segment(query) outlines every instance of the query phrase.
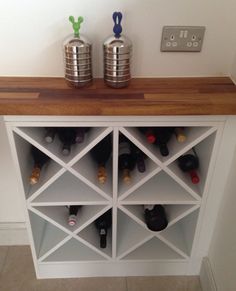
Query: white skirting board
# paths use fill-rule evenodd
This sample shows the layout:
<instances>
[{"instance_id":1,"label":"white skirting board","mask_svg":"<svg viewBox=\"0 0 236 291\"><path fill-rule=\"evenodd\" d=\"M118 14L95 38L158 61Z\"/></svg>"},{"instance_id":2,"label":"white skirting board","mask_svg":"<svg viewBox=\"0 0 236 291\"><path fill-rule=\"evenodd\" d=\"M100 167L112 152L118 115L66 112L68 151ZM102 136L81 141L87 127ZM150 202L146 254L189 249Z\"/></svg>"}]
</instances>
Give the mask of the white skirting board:
<instances>
[{"instance_id":1,"label":"white skirting board","mask_svg":"<svg viewBox=\"0 0 236 291\"><path fill-rule=\"evenodd\" d=\"M200 274L200 279L203 291L216 291L218 290L214 277L212 270L212 268L208 257L206 257L204 258L203 259Z\"/></svg>"},{"instance_id":2,"label":"white skirting board","mask_svg":"<svg viewBox=\"0 0 236 291\"><path fill-rule=\"evenodd\" d=\"M21 222L17 223L13 223L9 222L11 223L0 223L0 245L28 245L29 243L27 231L25 224L26 223Z\"/></svg>"},{"instance_id":3,"label":"white skirting board","mask_svg":"<svg viewBox=\"0 0 236 291\"><path fill-rule=\"evenodd\" d=\"M132 262L87 262L73 262L43 263L39 264L36 270L38 279L64 278L95 277L112 277L119 276L117 277L136 276L186 276L186 270L188 267L188 262Z\"/></svg>"}]
</instances>

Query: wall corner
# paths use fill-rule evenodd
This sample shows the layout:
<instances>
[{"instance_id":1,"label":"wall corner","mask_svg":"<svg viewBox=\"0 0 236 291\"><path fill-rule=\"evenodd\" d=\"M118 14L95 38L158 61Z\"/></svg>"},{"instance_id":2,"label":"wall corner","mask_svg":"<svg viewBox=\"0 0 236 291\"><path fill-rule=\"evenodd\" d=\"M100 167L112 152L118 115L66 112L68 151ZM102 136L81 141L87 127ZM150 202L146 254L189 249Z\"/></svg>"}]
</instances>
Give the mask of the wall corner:
<instances>
[{"instance_id":1,"label":"wall corner","mask_svg":"<svg viewBox=\"0 0 236 291\"><path fill-rule=\"evenodd\" d=\"M200 280L203 291L216 291L218 290L217 287L213 273L210 261L208 257L204 257L202 263L200 273Z\"/></svg>"}]
</instances>

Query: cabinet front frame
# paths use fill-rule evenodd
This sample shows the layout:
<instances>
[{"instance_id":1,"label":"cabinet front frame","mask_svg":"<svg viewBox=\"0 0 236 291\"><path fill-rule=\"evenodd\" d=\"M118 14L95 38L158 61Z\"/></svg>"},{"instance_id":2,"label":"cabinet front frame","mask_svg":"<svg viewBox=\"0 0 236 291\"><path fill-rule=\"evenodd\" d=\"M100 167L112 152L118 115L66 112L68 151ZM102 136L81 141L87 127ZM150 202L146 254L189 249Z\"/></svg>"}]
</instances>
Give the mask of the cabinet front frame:
<instances>
[{"instance_id":1,"label":"cabinet front frame","mask_svg":"<svg viewBox=\"0 0 236 291\"><path fill-rule=\"evenodd\" d=\"M114 210L114 224L112 237L113 245L112 255L111 260L95 262L49 262L51 263L41 262L37 259L28 211L31 207L30 203L25 203L25 210L26 222L37 278L62 277L95 276L144 275L170 275L197 274L200 267L200 260L204 254L197 246L202 244L202 239L201 230L203 222L203 218L206 214L207 210L207 197L211 195L210 190L211 179L213 174L217 156L217 152L219 148L225 120L225 116L164 116L160 117L136 116L103 117L97 116L76 116L72 117L64 116L4 116L7 129L11 149L17 173L17 177L23 200L25 200L24 189L22 183L21 174L13 134L14 128L56 126L71 126L112 127L114 135L114 141L113 150L118 152L118 140L119 128L149 126L177 126L200 127L212 127L216 128L216 133L214 145L212 149L210 165L206 180L205 190L199 203L200 210L193 243L191 256L182 260L137 260L133 261L117 259L117 255L116 251L117 247L117 210L122 204L118 199L118 156L113 157L113 198L109 204ZM77 265L77 271L73 271L72 266ZM99 266L105 266L102 273ZM131 272L130 266L135 266ZM152 270L150 266L155 267L155 271ZM86 273L82 266L86 266Z\"/></svg>"}]
</instances>

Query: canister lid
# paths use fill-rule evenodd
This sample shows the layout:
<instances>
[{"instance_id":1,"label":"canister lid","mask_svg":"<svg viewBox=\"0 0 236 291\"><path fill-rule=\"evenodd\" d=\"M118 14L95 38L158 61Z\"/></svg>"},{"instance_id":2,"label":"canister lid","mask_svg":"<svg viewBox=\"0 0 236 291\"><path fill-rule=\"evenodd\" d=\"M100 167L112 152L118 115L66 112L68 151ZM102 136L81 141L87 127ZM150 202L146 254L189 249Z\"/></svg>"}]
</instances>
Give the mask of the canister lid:
<instances>
[{"instance_id":1,"label":"canister lid","mask_svg":"<svg viewBox=\"0 0 236 291\"><path fill-rule=\"evenodd\" d=\"M91 50L91 43L87 38L80 34L80 36L78 37L74 35L71 35L65 39L64 44L64 46L65 52L72 53L78 53L76 52L83 53L89 53Z\"/></svg>"},{"instance_id":2,"label":"canister lid","mask_svg":"<svg viewBox=\"0 0 236 291\"><path fill-rule=\"evenodd\" d=\"M109 53L109 52L114 53L122 54L131 53L132 49L132 44L131 42L126 36L122 35L118 38L114 37L116 36L111 36L107 39L105 40L104 45L104 50Z\"/></svg>"}]
</instances>

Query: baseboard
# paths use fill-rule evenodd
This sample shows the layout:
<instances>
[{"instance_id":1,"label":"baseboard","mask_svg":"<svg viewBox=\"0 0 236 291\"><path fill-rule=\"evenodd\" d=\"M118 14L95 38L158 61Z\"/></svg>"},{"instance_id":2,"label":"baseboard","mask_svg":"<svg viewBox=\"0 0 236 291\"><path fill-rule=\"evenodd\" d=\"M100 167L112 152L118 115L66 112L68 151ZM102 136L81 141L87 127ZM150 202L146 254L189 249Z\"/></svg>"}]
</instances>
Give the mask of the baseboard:
<instances>
[{"instance_id":1,"label":"baseboard","mask_svg":"<svg viewBox=\"0 0 236 291\"><path fill-rule=\"evenodd\" d=\"M0 223L0 245L25 245L29 244L29 241L28 237L25 223Z\"/></svg>"},{"instance_id":2,"label":"baseboard","mask_svg":"<svg viewBox=\"0 0 236 291\"><path fill-rule=\"evenodd\" d=\"M150 277L157 276L185 276L186 272L188 268L188 262L170 262L159 261L153 262L137 261L133 262L129 261L124 262L120 261L101 261L93 262L85 261L83 262L46 262L38 263L36 270L37 276L39 279L62 278L71 278L94 277L115 277L146 276Z\"/></svg>"},{"instance_id":3,"label":"baseboard","mask_svg":"<svg viewBox=\"0 0 236 291\"><path fill-rule=\"evenodd\" d=\"M203 291L216 291L218 290L217 287L212 270L210 262L208 257L206 257L204 258L203 259L200 274L200 279Z\"/></svg>"}]
</instances>

